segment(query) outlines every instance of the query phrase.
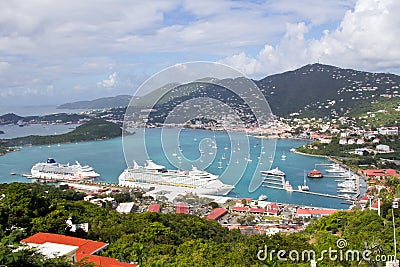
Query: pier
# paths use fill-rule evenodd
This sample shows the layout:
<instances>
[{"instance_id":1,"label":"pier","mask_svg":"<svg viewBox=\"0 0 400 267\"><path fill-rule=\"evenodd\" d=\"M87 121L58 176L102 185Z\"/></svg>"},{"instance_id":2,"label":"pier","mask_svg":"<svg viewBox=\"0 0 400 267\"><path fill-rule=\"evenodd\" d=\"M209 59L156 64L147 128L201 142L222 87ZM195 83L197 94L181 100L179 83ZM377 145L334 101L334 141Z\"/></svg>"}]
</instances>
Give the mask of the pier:
<instances>
[{"instance_id":1,"label":"pier","mask_svg":"<svg viewBox=\"0 0 400 267\"><path fill-rule=\"evenodd\" d=\"M337 182L342 181L347 181L346 180L354 177L356 188L356 192L350 195L346 196L328 194L302 190L300 189L293 189L290 185L286 185L286 181L284 177L280 177L271 175L264 177L262 186L266 188L276 189L280 190L284 190L288 192L294 192L312 195L344 200L349 201L356 201L360 195L360 176L354 173L349 170L347 170L340 165L343 170L342 172L333 173L329 175L324 175L324 177L329 178L342 178ZM315 164L315 166L321 166L332 167L338 164Z\"/></svg>"},{"instance_id":2,"label":"pier","mask_svg":"<svg viewBox=\"0 0 400 267\"><path fill-rule=\"evenodd\" d=\"M293 189L293 190L289 192L295 192L307 194L320 196L332 198L347 200L354 200L355 197L351 198L340 196L328 194L322 193L320 193L308 191L297 190ZM283 190L287 191L284 188L271 186L267 185L263 185L263 187L268 188Z\"/></svg>"}]
</instances>

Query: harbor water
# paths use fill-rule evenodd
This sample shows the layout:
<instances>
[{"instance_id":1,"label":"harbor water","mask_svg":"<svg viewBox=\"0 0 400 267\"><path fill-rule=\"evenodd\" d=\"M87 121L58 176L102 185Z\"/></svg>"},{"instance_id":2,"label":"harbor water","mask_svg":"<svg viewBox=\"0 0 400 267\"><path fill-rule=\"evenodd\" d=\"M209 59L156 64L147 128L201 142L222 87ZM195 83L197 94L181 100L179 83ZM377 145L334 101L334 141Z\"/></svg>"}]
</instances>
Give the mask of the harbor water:
<instances>
[{"instance_id":1,"label":"harbor water","mask_svg":"<svg viewBox=\"0 0 400 267\"><path fill-rule=\"evenodd\" d=\"M163 129L164 142L160 142L159 135L161 129L147 129L146 140L146 154L134 148L144 142L140 133L124 138L124 146L121 138L99 141L42 146L22 147L20 151L10 153L0 157L0 183L21 182L32 182L19 174L30 174L31 167L38 162L43 162L50 157L61 163L73 163L77 161L84 165L91 165L95 171L101 174L99 181L111 183L118 183L118 176L134 159L142 166L147 158L151 158L155 163L163 165L167 168L178 168L187 169L194 165L205 169L211 173L218 175L224 183L235 184L235 189L227 196L236 197L249 197L257 200L260 195L267 195L269 201L330 208L347 209L349 205L338 199L268 188L260 186L262 177L259 171L277 167L286 173L286 178L295 189L303 183L304 171L308 172L318 164L326 164L331 163L326 158L314 157L296 154L289 150L304 145L307 141L288 139L268 140L250 137L247 144L241 145L239 140L246 135L242 133L235 133L230 136L223 132L216 132L201 130L181 130L179 136L179 146L173 146L174 142L165 142L170 136L175 139L176 133L173 129ZM332 178L306 178L306 182L311 191L326 194L337 195L337 182ZM268 148L265 154L261 154L264 148Z\"/></svg>"}]
</instances>

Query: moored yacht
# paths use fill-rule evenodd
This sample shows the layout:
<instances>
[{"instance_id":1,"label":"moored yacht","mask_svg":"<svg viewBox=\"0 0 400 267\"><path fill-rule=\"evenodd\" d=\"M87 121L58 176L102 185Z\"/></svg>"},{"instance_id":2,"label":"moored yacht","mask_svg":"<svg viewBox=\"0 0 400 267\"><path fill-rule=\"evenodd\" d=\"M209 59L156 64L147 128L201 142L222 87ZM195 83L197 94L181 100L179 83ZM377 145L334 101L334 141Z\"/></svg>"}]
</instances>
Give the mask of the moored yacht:
<instances>
[{"instance_id":1,"label":"moored yacht","mask_svg":"<svg viewBox=\"0 0 400 267\"><path fill-rule=\"evenodd\" d=\"M283 171L279 170L277 166L276 168L266 171L261 171L261 174L267 176L272 176L285 177L286 175Z\"/></svg>"}]
</instances>

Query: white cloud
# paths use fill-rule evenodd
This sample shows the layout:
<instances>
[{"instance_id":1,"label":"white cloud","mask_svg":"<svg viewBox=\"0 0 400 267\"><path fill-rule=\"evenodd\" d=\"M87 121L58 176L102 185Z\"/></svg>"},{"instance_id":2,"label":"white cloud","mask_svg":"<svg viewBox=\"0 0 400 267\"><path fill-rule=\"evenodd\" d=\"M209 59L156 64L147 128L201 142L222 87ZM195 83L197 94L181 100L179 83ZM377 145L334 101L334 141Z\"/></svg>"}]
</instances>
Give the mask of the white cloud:
<instances>
[{"instance_id":1,"label":"white cloud","mask_svg":"<svg viewBox=\"0 0 400 267\"><path fill-rule=\"evenodd\" d=\"M232 56L224 58L221 62L228 64L250 75L259 77L299 67L305 64L317 62L345 67L375 71L388 71L392 70L399 71L400 59L400 48L398 44L400 40L400 19L398 15L400 11L400 2L393 0L359 0L353 11L347 11L337 29L331 32L326 30L320 39L305 39L305 35L313 25L304 23L288 24L285 35L277 45L266 44L256 57L249 56L242 52Z\"/></svg>"},{"instance_id":2,"label":"white cloud","mask_svg":"<svg viewBox=\"0 0 400 267\"><path fill-rule=\"evenodd\" d=\"M118 73L114 72L113 73L109 75L108 79L105 79L98 83L98 85L103 87L106 88L110 88L115 87L115 86L117 83L117 74Z\"/></svg>"},{"instance_id":3,"label":"white cloud","mask_svg":"<svg viewBox=\"0 0 400 267\"><path fill-rule=\"evenodd\" d=\"M32 101L27 94L35 94L37 90L46 92L47 86L54 86L50 103L83 99L111 91L97 90L100 86L113 89L116 93L127 92L129 88L135 88L138 82L167 66L189 60L213 60L224 58L223 62L238 68L249 74L260 77L299 66L320 59L322 63L330 63L343 66L366 67L386 68L398 64L398 51L396 47L399 21L396 12L398 5L395 1L359 0L353 11L345 12L354 6L355 0L280 0L258 1L223 0L219 1L163 0L144 1L108 0L61 0L55 1L44 0L16 1L0 1L0 55L9 55L0 57L0 90L17 90L19 95L26 95L26 102ZM341 19L341 25L337 29L326 33L321 38L320 28L327 24L330 30L338 25ZM15 100L11 97L0 99L0 104ZM110 74L110 69L117 71L103 81L97 82ZM47 96L36 98L44 102ZM362 27L366 28L364 34L360 34Z\"/></svg>"}]
</instances>

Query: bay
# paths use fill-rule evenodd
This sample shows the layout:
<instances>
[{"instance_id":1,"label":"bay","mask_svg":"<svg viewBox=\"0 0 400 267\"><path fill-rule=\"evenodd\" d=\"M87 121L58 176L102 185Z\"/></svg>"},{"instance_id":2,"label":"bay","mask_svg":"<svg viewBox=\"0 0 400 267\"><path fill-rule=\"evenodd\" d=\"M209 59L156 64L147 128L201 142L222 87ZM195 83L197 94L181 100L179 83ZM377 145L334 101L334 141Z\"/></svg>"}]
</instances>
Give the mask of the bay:
<instances>
[{"instance_id":1,"label":"bay","mask_svg":"<svg viewBox=\"0 0 400 267\"><path fill-rule=\"evenodd\" d=\"M145 145L143 145L143 135L140 130L134 135L122 138L99 141L43 146L24 147L19 151L0 156L0 183L17 182L29 182L31 181L18 175L13 175L9 173L24 174L29 174L31 168L35 163L44 161L50 157L62 163L72 163L76 160L83 164L88 164L101 174L100 181L112 183L117 183L119 174L135 159L141 166L148 157L158 164L164 165L168 168L178 168L187 169L196 164L204 165L207 171L220 176L221 181L230 184L235 184L235 189L228 195L232 197L248 197L256 199L262 194L267 195L269 201L330 208L344 209L348 208L348 204L342 204L343 200L324 197L262 187L251 188L251 184L257 184L262 179L259 170L266 170L277 167L286 173L288 181L293 185L294 189L303 184L304 171L308 171L314 168L316 164L330 163L326 158L313 157L292 153L289 149L305 145L306 141L289 139L265 140L246 136L242 133L230 133L195 130L179 130L178 136L176 129L146 129ZM307 177L307 184L313 192L336 195L337 183L334 178L311 179ZM267 151L264 158L262 152L266 147ZM287 156L285 160L281 160L283 155ZM160 141L161 130L164 134ZM241 142L248 139L246 144ZM261 166L259 162L265 163ZM181 156L181 160L176 159ZM174 145L178 142L179 146Z\"/></svg>"},{"instance_id":2,"label":"bay","mask_svg":"<svg viewBox=\"0 0 400 267\"><path fill-rule=\"evenodd\" d=\"M0 130L4 132L4 134L0 134L0 139L7 139L32 135L37 135L44 136L62 134L73 131L80 124L66 124L68 125L62 124L30 124L23 127L19 127L18 125L0 125Z\"/></svg>"}]
</instances>

